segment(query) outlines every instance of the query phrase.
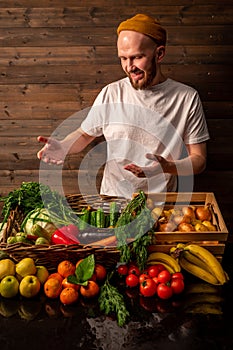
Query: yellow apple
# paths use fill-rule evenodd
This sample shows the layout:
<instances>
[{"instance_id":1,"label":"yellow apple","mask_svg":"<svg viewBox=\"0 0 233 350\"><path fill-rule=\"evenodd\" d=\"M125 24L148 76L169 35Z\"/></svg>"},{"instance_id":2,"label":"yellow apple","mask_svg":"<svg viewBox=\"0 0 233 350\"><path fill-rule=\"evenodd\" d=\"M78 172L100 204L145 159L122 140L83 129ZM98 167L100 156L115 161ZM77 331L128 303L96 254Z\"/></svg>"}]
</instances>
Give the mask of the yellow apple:
<instances>
[{"instance_id":1,"label":"yellow apple","mask_svg":"<svg viewBox=\"0 0 233 350\"><path fill-rule=\"evenodd\" d=\"M33 275L26 275L21 281L19 285L19 291L22 296L27 298L31 298L36 296L39 292L40 290L41 284L37 276Z\"/></svg>"},{"instance_id":2,"label":"yellow apple","mask_svg":"<svg viewBox=\"0 0 233 350\"><path fill-rule=\"evenodd\" d=\"M28 275L35 275L37 271L34 260L32 258L28 257L29 258L24 258L17 263L16 266L16 272L18 276L24 277Z\"/></svg>"},{"instance_id":3,"label":"yellow apple","mask_svg":"<svg viewBox=\"0 0 233 350\"><path fill-rule=\"evenodd\" d=\"M15 275L15 268L16 270L15 264L11 259L7 258L5 259L0 260L0 280L2 280L5 276L14 275Z\"/></svg>"},{"instance_id":4,"label":"yellow apple","mask_svg":"<svg viewBox=\"0 0 233 350\"><path fill-rule=\"evenodd\" d=\"M6 298L11 298L17 295L19 290L19 283L16 277L11 275L7 276L6 276L1 280L0 285L0 295Z\"/></svg>"},{"instance_id":5,"label":"yellow apple","mask_svg":"<svg viewBox=\"0 0 233 350\"><path fill-rule=\"evenodd\" d=\"M49 276L49 272L45 266L36 266L37 272L36 271L36 276L37 276L41 284L44 284L48 277Z\"/></svg>"}]
</instances>

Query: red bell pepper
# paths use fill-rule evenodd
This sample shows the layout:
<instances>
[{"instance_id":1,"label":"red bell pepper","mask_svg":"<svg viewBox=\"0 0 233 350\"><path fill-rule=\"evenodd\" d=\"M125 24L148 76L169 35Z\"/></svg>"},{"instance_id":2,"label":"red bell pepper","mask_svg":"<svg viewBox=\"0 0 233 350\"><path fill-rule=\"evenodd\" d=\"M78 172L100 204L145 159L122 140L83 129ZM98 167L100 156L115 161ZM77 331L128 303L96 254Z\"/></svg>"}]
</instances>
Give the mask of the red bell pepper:
<instances>
[{"instance_id":1,"label":"red bell pepper","mask_svg":"<svg viewBox=\"0 0 233 350\"><path fill-rule=\"evenodd\" d=\"M70 224L71 225L64 226L58 229L52 234L51 241L52 244L62 244L66 245L75 244L80 244L80 242L77 237L79 232L79 231L76 225Z\"/></svg>"}]
</instances>

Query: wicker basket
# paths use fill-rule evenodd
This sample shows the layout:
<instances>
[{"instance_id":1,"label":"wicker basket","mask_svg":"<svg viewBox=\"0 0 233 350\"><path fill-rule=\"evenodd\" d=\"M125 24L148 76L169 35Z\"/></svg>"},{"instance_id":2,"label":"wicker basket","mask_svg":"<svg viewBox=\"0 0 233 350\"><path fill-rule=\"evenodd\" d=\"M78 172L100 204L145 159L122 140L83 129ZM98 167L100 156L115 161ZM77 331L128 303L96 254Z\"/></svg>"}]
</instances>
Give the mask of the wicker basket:
<instances>
[{"instance_id":1,"label":"wicker basket","mask_svg":"<svg viewBox=\"0 0 233 350\"><path fill-rule=\"evenodd\" d=\"M60 244L47 246L48 245L32 245L21 243L7 244L7 238L14 229L18 233L20 230L20 226L24 217L22 213L17 208L10 212L6 226L3 231L3 238L0 244L0 249L8 254L16 263L25 257L30 257L34 259L37 265L43 265L47 267L49 271L54 271L61 260L68 259L75 263L80 259L84 258L91 254L95 255L95 261L103 264L108 268L112 268L119 261L120 253L115 247L110 247L87 245L82 244L68 245L64 245ZM99 196L101 195L92 196L88 195L84 196L80 194L73 195L66 195L67 201L70 206L75 212L80 212L84 207L91 206L95 209L102 207L107 214L111 201L114 201L118 203L120 210L129 202L126 199L107 196Z\"/></svg>"}]
</instances>

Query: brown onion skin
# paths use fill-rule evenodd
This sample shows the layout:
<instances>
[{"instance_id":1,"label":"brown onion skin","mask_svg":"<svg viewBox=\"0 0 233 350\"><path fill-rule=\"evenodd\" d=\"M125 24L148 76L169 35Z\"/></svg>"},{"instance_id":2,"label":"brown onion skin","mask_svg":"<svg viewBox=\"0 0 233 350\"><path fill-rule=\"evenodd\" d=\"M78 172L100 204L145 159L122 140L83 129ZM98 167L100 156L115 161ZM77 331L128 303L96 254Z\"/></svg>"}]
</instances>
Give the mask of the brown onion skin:
<instances>
[{"instance_id":1,"label":"brown onion skin","mask_svg":"<svg viewBox=\"0 0 233 350\"><path fill-rule=\"evenodd\" d=\"M185 216L188 216L192 218L195 218L195 212L193 208L189 206L186 206L182 208L182 211Z\"/></svg>"},{"instance_id":2,"label":"brown onion skin","mask_svg":"<svg viewBox=\"0 0 233 350\"><path fill-rule=\"evenodd\" d=\"M197 208L196 207L195 215L196 213L196 218L202 221L206 220L207 221L211 221L212 217L211 213L208 207L206 206L202 206Z\"/></svg>"},{"instance_id":3,"label":"brown onion skin","mask_svg":"<svg viewBox=\"0 0 233 350\"><path fill-rule=\"evenodd\" d=\"M188 223L180 223L182 224L178 225L178 231L185 232L195 231L194 227L190 224Z\"/></svg>"},{"instance_id":4,"label":"brown onion skin","mask_svg":"<svg viewBox=\"0 0 233 350\"><path fill-rule=\"evenodd\" d=\"M170 222L166 223L160 223L159 226L159 231L162 232L172 232L176 229L176 225Z\"/></svg>"},{"instance_id":5,"label":"brown onion skin","mask_svg":"<svg viewBox=\"0 0 233 350\"><path fill-rule=\"evenodd\" d=\"M178 225L182 223L191 223L191 217L186 215L183 216L179 215L175 215L173 218L174 223L177 225Z\"/></svg>"}]
</instances>

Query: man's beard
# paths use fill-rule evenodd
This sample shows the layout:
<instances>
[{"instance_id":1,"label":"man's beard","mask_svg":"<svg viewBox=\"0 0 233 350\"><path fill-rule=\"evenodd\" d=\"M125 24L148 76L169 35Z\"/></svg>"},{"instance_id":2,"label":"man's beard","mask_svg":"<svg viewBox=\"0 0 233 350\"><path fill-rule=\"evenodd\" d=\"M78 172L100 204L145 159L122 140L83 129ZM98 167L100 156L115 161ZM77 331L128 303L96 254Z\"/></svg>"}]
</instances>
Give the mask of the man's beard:
<instances>
[{"instance_id":1,"label":"man's beard","mask_svg":"<svg viewBox=\"0 0 233 350\"><path fill-rule=\"evenodd\" d=\"M156 65L152 63L151 66L151 70L149 70L141 81L140 80L136 81L132 79L130 73L127 74L130 80L130 82L133 88L137 90L144 90L151 86L152 83L154 78L155 78L157 70L156 69Z\"/></svg>"}]
</instances>

